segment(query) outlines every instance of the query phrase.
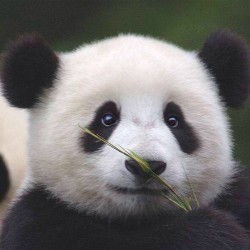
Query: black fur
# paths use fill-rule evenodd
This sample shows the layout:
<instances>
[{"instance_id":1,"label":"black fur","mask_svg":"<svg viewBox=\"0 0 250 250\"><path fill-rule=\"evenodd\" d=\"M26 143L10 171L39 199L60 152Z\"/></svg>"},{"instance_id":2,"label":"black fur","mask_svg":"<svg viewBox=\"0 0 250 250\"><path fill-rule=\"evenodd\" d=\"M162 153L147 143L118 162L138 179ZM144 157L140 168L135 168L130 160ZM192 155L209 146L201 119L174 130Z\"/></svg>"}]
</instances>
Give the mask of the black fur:
<instances>
[{"instance_id":1,"label":"black fur","mask_svg":"<svg viewBox=\"0 0 250 250\"><path fill-rule=\"evenodd\" d=\"M115 128L116 128L117 124L107 127L105 127L102 123L102 119L103 115L110 113L115 115L119 122L120 116L120 110L119 112L115 103L111 101L107 101L109 102L106 102L97 109L96 114L93 120L89 126L87 127L93 132L101 136L105 139L108 140ZM95 139L94 137L90 135L85 133L82 139L81 140L81 147L85 150L83 151L91 153L97 151L101 148L104 143L99 140Z\"/></svg>"},{"instance_id":2,"label":"black fur","mask_svg":"<svg viewBox=\"0 0 250 250\"><path fill-rule=\"evenodd\" d=\"M229 211L236 216L237 219L245 228L250 229L250 177L247 171L243 171L236 176L234 181L233 181L228 189L228 190L215 201L216 206L221 209L223 209Z\"/></svg>"},{"instance_id":3,"label":"black fur","mask_svg":"<svg viewBox=\"0 0 250 250\"><path fill-rule=\"evenodd\" d=\"M54 52L49 47L42 37L33 34L20 37L18 40L10 44L4 55L1 75L3 83L3 87L4 95L13 106L24 108L31 108L36 104L44 89L52 86L52 82L55 77L59 62L58 58Z\"/></svg>"},{"instance_id":4,"label":"black fur","mask_svg":"<svg viewBox=\"0 0 250 250\"><path fill-rule=\"evenodd\" d=\"M229 31L218 31L211 34L204 44L200 52L199 51L199 56L206 65L208 69L214 77L219 87L219 92L226 104L230 107L234 107L238 108L242 106L248 97L250 85L250 74L249 51L245 42L239 37L235 34Z\"/></svg>"},{"instance_id":5,"label":"black fur","mask_svg":"<svg viewBox=\"0 0 250 250\"><path fill-rule=\"evenodd\" d=\"M173 102L169 102L164 111L164 118L166 125L168 117L172 116L176 116L177 117L179 122L177 127L175 128L170 128L172 132L176 138L183 152L190 154L192 153L199 148L200 143L199 142L198 137L190 125L186 122L183 114L180 107L176 104Z\"/></svg>"},{"instance_id":6,"label":"black fur","mask_svg":"<svg viewBox=\"0 0 250 250\"><path fill-rule=\"evenodd\" d=\"M7 167L4 161L4 160L0 154L0 201L2 201L5 197L9 189L10 183L9 175Z\"/></svg>"},{"instance_id":7,"label":"black fur","mask_svg":"<svg viewBox=\"0 0 250 250\"><path fill-rule=\"evenodd\" d=\"M94 216L87 215L66 207L64 203L52 197L49 193L40 187L37 187L25 193L11 210L4 222L1 238L1 249L6 250L61 249L89 249L94 250L101 249L114 250L118 249L137 250L194 249L249 249L249 236L246 231L236 220L232 215L225 211L210 207L198 209L189 213L178 212L153 218L142 218L134 217L110 221ZM246 200L247 208L250 200Z\"/></svg>"}]
</instances>

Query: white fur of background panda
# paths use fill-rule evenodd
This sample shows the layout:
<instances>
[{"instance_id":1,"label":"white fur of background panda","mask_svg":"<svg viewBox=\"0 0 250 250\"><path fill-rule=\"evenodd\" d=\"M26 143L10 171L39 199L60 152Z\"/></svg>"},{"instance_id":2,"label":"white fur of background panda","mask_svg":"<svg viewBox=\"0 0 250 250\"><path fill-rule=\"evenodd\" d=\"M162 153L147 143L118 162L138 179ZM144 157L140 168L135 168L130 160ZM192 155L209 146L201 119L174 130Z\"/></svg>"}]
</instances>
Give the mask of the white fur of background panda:
<instances>
[{"instance_id":1,"label":"white fur of background panda","mask_svg":"<svg viewBox=\"0 0 250 250\"><path fill-rule=\"evenodd\" d=\"M99 151L92 153L86 153L80 146L80 140L83 132L79 129L78 124L84 127L89 125L94 118L96 110L105 102L112 101L121 109L121 118L117 127L109 138L110 142L128 149L133 150L146 159L163 161L167 163L167 170L160 176L169 183L181 194L188 194L190 189L186 181L184 168L197 193L198 199L202 205L206 205L217 196L231 179L234 172L234 164L231 157L231 141L229 128L223 105L218 96L218 91L212 78L201 62L196 53L186 51L168 43L146 37L130 35L123 35L116 38L106 40L81 47L74 52L59 55L60 65L53 87L46 91L39 104L30 111L29 165L32 166L32 180L41 183L55 195L80 210L110 216L136 214L143 212L161 211L170 207L167 200L158 196L143 200L136 196L115 193L109 186L121 188L136 188L134 183L132 174L125 169L125 157L107 146L103 146ZM163 111L168 102L174 102L180 106L186 120L192 127L200 142L198 149L193 154L185 154L181 149L176 139L164 122L163 117ZM150 188L158 188L152 184Z\"/></svg>"},{"instance_id":2,"label":"white fur of background panda","mask_svg":"<svg viewBox=\"0 0 250 250\"><path fill-rule=\"evenodd\" d=\"M25 174L26 164L26 159L27 125L27 121L28 115L26 111L15 108L10 106L7 102L2 96L0 90L0 152L4 159L8 168L10 176L10 188L6 197L0 204L0 223L6 211L8 205L11 199L13 198L16 191L21 184Z\"/></svg>"}]
</instances>

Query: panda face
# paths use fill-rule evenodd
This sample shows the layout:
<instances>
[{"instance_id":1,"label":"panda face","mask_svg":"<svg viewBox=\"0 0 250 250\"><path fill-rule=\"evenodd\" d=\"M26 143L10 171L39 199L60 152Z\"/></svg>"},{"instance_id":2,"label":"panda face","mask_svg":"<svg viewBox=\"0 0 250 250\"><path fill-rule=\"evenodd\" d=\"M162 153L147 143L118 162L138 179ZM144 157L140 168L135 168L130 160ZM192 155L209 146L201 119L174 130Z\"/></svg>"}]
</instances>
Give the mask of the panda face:
<instances>
[{"instance_id":1,"label":"panda face","mask_svg":"<svg viewBox=\"0 0 250 250\"><path fill-rule=\"evenodd\" d=\"M160 177L170 184L180 195L191 196L190 188L187 182L186 173L195 190L201 204L207 204L217 196L229 181L234 171L231 156L231 142L227 119L214 81L196 54L185 51L173 45L146 37L128 35L102 41L82 47L73 52L59 55L60 66L52 88L44 92L39 104L30 110L30 120L29 159L32 181L45 185L53 194L79 210L106 216L131 215L156 213L177 208L160 195L162 187L153 181L147 181L132 170L127 157L84 133L78 126L87 127L116 145L132 150L147 160L161 165L157 170Z\"/></svg>"}]
</instances>

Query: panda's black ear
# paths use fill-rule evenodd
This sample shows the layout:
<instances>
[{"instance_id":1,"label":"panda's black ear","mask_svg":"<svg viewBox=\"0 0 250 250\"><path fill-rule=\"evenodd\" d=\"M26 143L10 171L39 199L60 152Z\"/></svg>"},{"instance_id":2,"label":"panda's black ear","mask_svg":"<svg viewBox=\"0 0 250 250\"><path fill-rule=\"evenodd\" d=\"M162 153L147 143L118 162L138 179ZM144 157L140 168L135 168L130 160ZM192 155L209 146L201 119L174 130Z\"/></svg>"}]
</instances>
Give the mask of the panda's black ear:
<instances>
[{"instance_id":1,"label":"panda's black ear","mask_svg":"<svg viewBox=\"0 0 250 250\"><path fill-rule=\"evenodd\" d=\"M249 93L250 83L250 74L249 51L247 46L244 40L233 32L226 30L222 30L213 33L208 37L199 53L200 59L204 62L208 69L211 73L219 87L219 92L227 106L232 107L238 108L242 106L245 102L247 98Z\"/></svg>"},{"instance_id":2,"label":"panda's black ear","mask_svg":"<svg viewBox=\"0 0 250 250\"><path fill-rule=\"evenodd\" d=\"M51 87L56 74L59 63L59 60L57 56L50 48L45 40L39 34L30 34L22 36L15 41L9 44L3 55L2 62L1 79L3 83L3 93L11 105L21 108L32 108L37 102L44 89Z\"/></svg>"}]
</instances>

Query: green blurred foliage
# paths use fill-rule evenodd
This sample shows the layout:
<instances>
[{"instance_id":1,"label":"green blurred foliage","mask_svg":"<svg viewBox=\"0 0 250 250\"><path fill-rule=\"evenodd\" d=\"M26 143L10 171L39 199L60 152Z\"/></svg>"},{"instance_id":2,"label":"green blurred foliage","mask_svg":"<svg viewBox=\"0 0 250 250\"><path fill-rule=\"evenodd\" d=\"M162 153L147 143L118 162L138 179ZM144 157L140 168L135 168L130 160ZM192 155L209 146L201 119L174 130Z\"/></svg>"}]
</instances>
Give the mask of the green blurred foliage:
<instances>
[{"instance_id":1,"label":"green blurred foliage","mask_svg":"<svg viewBox=\"0 0 250 250\"><path fill-rule=\"evenodd\" d=\"M222 28L228 28L237 32L243 36L249 44L250 40L250 0L185 0L181 1L159 0L112 0L108 1L102 0L97 1L69 0L0 0L0 51L2 51L5 43L20 34L27 32L38 32L44 35L51 44L53 48L59 51L65 51L70 50L84 43L121 33L138 33L152 36L168 40L187 49L198 49L210 32ZM229 110L229 114L232 119L232 130L234 131L235 145L235 157L246 164L250 164L250 156L249 152L250 140L250 101L242 111Z\"/></svg>"}]
</instances>

